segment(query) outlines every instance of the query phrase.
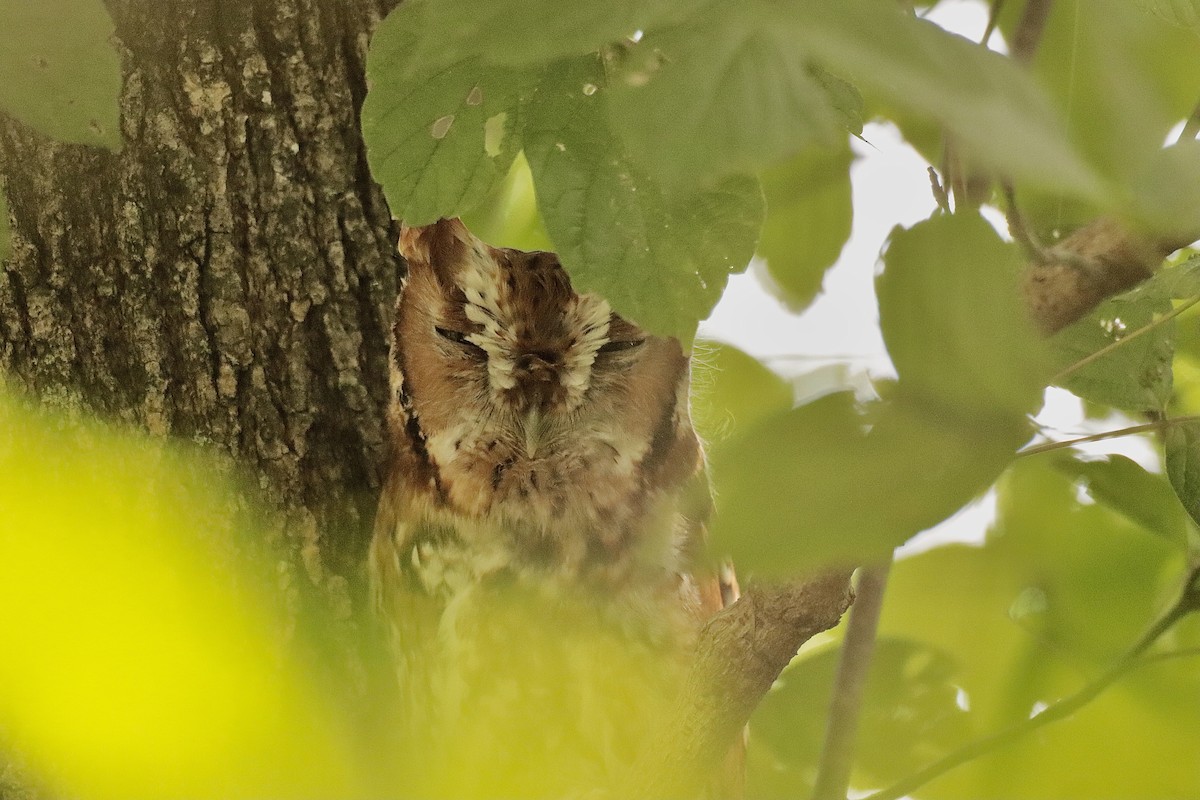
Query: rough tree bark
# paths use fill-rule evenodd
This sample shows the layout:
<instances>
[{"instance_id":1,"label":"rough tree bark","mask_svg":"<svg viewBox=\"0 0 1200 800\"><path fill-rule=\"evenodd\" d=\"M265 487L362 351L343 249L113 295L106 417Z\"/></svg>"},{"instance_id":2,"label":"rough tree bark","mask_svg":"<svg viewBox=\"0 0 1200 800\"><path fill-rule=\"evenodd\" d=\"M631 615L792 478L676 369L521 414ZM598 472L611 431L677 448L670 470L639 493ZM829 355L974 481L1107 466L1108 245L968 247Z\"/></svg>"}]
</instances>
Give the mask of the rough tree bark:
<instances>
[{"instance_id":1,"label":"rough tree bark","mask_svg":"<svg viewBox=\"0 0 1200 800\"><path fill-rule=\"evenodd\" d=\"M365 93L364 65L369 34L394 0L200 0L165 3L154 0L109 0L125 76L120 109L126 148L119 154L51 141L14 122L0 119L0 171L6 176L14 227L14 256L0 271L0 370L41 399L76 406L157 434L197 440L225 452L255 478L271 504L286 511L289 543L308 580L293 579L293 590L315 585L336 616L348 616L356 597L382 460L388 324L401 265L395 253L391 218L381 193L368 175L357 116Z\"/></svg>"}]
</instances>

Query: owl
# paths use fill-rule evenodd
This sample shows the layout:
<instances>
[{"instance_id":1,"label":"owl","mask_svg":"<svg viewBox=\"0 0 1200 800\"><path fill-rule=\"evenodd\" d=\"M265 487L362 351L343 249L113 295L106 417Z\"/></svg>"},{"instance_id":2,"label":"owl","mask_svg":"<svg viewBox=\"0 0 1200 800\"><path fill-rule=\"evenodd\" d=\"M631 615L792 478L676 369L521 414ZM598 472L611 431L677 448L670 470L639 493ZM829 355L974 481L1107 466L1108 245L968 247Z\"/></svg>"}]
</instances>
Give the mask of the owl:
<instances>
[{"instance_id":1,"label":"owl","mask_svg":"<svg viewBox=\"0 0 1200 800\"><path fill-rule=\"evenodd\" d=\"M493 248L472 235L458 219L402 229L399 247L409 271L396 305L392 344L389 428L392 450L368 561L375 605L390 631L402 698L409 777L424 796L577 796L602 786L648 746L651 726L673 699L701 622L730 598L730 586L697 577L704 520L710 507L702 449L689 417L689 359L676 340L650 334L616 314L602 296L576 292L554 253Z\"/></svg>"}]
</instances>

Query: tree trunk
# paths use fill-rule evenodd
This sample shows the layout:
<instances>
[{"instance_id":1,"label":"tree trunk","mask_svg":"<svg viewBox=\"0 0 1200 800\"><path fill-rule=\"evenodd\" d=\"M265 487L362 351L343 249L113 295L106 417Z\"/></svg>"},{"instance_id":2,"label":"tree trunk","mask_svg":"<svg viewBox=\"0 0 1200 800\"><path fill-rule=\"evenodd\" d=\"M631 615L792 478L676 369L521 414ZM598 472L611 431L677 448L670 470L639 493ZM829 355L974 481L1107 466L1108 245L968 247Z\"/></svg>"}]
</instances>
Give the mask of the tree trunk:
<instances>
[{"instance_id":1,"label":"tree trunk","mask_svg":"<svg viewBox=\"0 0 1200 800\"><path fill-rule=\"evenodd\" d=\"M5 175L14 225L14 257L0 269L0 371L44 401L80 407L159 435L188 438L226 453L254 477L273 508L284 513L289 548L309 580L292 580L293 591L309 582L338 617L346 618L361 596L360 580L383 459L389 322L401 263L395 254L393 224L381 192L368 175L358 115L366 91L364 68L369 35L391 0L107 0L123 60L122 129L126 145L120 154L51 141L11 120L0 119L0 174Z\"/></svg>"}]
</instances>

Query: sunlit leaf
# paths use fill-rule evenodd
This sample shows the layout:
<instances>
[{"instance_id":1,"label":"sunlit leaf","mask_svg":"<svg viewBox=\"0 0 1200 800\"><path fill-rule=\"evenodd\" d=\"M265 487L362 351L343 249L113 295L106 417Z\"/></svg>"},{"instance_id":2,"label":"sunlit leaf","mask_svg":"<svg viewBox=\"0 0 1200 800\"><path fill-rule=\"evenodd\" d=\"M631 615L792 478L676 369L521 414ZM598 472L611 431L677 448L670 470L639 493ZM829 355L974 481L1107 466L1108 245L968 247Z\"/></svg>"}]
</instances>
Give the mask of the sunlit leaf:
<instances>
[{"instance_id":1,"label":"sunlit leaf","mask_svg":"<svg viewBox=\"0 0 1200 800\"><path fill-rule=\"evenodd\" d=\"M602 293L619 312L658 334L673 335L690 344L698 320L708 315L723 291L730 272L743 270L752 256L763 214L762 192L752 177L735 176L710 189L671 193L653 180L627 156L621 143L609 130L605 108L607 98L599 59L587 57L551 66L532 98L522 136L537 190L538 206L555 247L577 290Z\"/></svg>"},{"instance_id":2,"label":"sunlit leaf","mask_svg":"<svg viewBox=\"0 0 1200 800\"><path fill-rule=\"evenodd\" d=\"M302 669L281 660L280 618L261 578L227 533L238 504L224 494L218 471L195 455L181 457L156 444L121 437L96 425L76 426L35 414L6 397L0 398L0 481L5 487L0 535L0 728L34 774L71 797L111 798L209 797L221 798L345 796L356 792L349 737Z\"/></svg>"},{"instance_id":3,"label":"sunlit leaf","mask_svg":"<svg viewBox=\"0 0 1200 800\"><path fill-rule=\"evenodd\" d=\"M120 60L112 42L113 24L101 0L0 0L0 109L44 133L62 141L102 146L114 150L121 148L117 101L121 86Z\"/></svg>"},{"instance_id":4,"label":"sunlit leaf","mask_svg":"<svg viewBox=\"0 0 1200 800\"><path fill-rule=\"evenodd\" d=\"M825 271L835 263L850 234L853 216L852 191L850 179L851 154L847 148L839 151L816 150L807 152L784 163L764 171L761 175L767 206L767 213L758 247L758 254L766 261L772 289L795 311L803 310L820 291Z\"/></svg>"},{"instance_id":5,"label":"sunlit leaf","mask_svg":"<svg viewBox=\"0 0 1200 800\"><path fill-rule=\"evenodd\" d=\"M931 761L960 745L972 732L967 712L956 704L959 689L954 662L943 653L922 643L885 637L876 643L858 725L859 735L856 744L856 765L861 771L883 781L896 780L910 772L914 765ZM751 792L749 796L764 798L811 796L812 779L823 742L832 684L839 654L837 648L828 648L795 661L783 674L757 710L750 724L753 745L767 749L777 765L792 778L788 791ZM760 780L753 772L749 777L751 788Z\"/></svg>"},{"instance_id":6,"label":"sunlit leaf","mask_svg":"<svg viewBox=\"0 0 1200 800\"><path fill-rule=\"evenodd\" d=\"M372 41L366 70L371 86L362 110L363 135L373 176L381 183L393 214L412 226L426 224L470 210L504 179L519 148L520 96L532 80L527 73L490 66L477 57L462 59L435 70L414 60L414 48L429 23L429 4L403 4L381 24Z\"/></svg>"},{"instance_id":7,"label":"sunlit leaf","mask_svg":"<svg viewBox=\"0 0 1200 800\"><path fill-rule=\"evenodd\" d=\"M463 221L475 236L494 246L519 249L529 251L552 251L553 247L537 208L532 176L523 153L518 153L508 175L484 198L471 210L461 215Z\"/></svg>"},{"instance_id":8,"label":"sunlit leaf","mask_svg":"<svg viewBox=\"0 0 1200 800\"><path fill-rule=\"evenodd\" d=\"M1094 499L1123 514L1146 529L1178 545L1185 543L1187 525L1186 514L1170 484L1163 476L1152 474L1132 460L1124 456L1113 454L1102 460L1082 460L1071 456L1053 459L1054 466L1067 475L1081 481L1084 487Z\"/></svg>"},{"instance_id":9,"label":"sunlit leaf","mask_svg":"<svg viewBox=\"0 0 1200 800\"><path fill-rule=\"evenodd\" d=\"M787 382L759 361L734 346L718 342L700 341L693 352L692 409L693 422L702 440L710 445L726 440L740 431L746 431L761 419L790 408L792 404L792 390Z\"/></svg>"}]
</instances>

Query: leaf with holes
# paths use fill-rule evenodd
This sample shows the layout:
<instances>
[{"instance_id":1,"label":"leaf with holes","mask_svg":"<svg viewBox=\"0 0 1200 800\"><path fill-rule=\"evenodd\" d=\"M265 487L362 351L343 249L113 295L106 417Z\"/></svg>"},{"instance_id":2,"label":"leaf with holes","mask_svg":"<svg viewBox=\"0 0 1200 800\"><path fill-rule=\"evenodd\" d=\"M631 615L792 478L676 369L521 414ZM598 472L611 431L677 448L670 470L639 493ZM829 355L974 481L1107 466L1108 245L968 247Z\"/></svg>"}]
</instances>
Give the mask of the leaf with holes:
<instances>
[{"instance_id":1,"label":"leaf with holes","mask_svg":"<svg viewBox=\"0 0 1200 800\"><path fill-rule=\"evenodd\" d=\"M668 191L629 158L620 139L609 128L606 110L607 96L600 59L591 56L562 62L549 67L531 97L521 133L537 191L538 206L561 260L579 290L600 292L621 313L658 334L675 336L690 345L698 321L707 316L721 295L730 273L745 269L753 253L763 215L762 194L754 177L735 175L707 189Z\"/></svg>"},{"instance_id":2,"label":"leaf with holes","mask_svg":"<svg viewBox=\"0 0 1200 800\"><path fill-rule=\"evenodd\" d=\"M393 214L410 225L429 224L443 217L457 216L473 208L503 181L521 145L517 137L521 93L529 83L529 74L486 65L480 58L466 58L435 70L413 61L414 46L428 25L428 4L406 4L392 13L374 34L366 68L371 87L362 110L363 133L373 177L381 183Z\"/></svg>"}]
</instances>

